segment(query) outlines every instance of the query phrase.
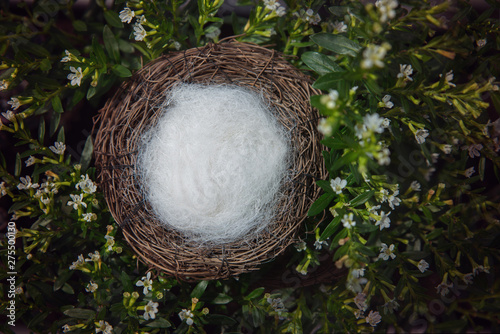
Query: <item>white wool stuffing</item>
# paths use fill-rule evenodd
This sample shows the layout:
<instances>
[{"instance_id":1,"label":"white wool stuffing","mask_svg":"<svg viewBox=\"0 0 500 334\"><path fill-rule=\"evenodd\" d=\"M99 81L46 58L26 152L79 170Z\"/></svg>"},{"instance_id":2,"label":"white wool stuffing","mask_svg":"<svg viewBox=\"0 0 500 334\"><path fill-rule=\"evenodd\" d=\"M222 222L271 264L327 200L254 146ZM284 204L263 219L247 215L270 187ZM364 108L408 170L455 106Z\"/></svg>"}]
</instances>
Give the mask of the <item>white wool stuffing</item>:
<instances>
[{"instance_id":1,"label":"white wool stuffing","mask_svg":"<svg viewBox=\"0 0 500 334\"><path fill-rule=\"evenodd\" d=\"M161 108L162 114L156 124L145 134L137 163L138 172L146 198L160 222L184 234L188 240L205 244L221 244L248 239L266 227L271 221L276 210L275 206L280 197L280 189L287 175L291 153L289 133L282 127L259 95L247 89L234 86L208 86L189 84L181 84L173 88L167 95L166 102Z\"/></svg>"}]
</instances>

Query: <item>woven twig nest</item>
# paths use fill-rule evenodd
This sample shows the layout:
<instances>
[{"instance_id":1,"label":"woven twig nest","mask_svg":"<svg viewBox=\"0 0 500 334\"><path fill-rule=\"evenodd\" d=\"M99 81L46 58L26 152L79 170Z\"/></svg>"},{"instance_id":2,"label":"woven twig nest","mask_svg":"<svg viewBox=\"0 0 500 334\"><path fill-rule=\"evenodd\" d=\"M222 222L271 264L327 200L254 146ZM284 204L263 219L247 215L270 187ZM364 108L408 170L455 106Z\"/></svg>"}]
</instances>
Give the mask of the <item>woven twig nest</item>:
<instances>
[{"instance_id":1,"label":"woven twig nest","mask_svg":"<svg viewBox=\"0 0 500 334\"><path fill-rule=\"evenodd\" d=\"M321 147L317 130L318 114L309 106L310 95L319 93L311 88L309 79L275 52L259 46L231 41L169 54L148 64L122 85L114 97L107 102L96 121L99 128L95 142L96 164L100 171L99 180L112 215L123 231L125 238L143 262L179 279L189 281L226 278L257 269L262 262L273 258L284 251L287 246L296 241L296 233L304 220L309 207L318 195L315 179L324 177L326 172L321 156ZM290 134L294 155L291 168L293 177L286 181L281 191L285 194L277 205L274 218L267 228L251 239L219 245L206 245L202 247L189 242L183 234L158 222L143 194L135 170L139 146L144 132L152 126L160 115L159 107L165 100L165 92L180 83L236 85L259 93L273 108L275 117Z\"/></svg>"}]
</instances>

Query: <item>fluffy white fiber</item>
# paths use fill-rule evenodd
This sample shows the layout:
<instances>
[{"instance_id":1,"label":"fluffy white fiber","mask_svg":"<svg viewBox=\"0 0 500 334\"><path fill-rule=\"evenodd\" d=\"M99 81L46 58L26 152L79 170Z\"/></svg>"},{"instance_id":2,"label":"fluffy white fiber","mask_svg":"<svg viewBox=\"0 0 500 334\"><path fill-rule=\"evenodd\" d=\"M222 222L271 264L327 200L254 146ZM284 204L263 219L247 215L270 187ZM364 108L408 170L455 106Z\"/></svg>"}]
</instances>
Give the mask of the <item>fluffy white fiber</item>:
<instances>
[{"instance_id":1,"label":"fluffy white fiber","mask_svg":"<svg viewBox=\"0 0 500 334\"><path fill-rule=\"evenodd\" d=\"M245 239L266 227L273 217L276 203L280 197L280 188L286 176L291 152L288 133L277 121L260 96L244 88L232 86L210 86L182 84L168 92L165 103L161 108L162 115L156 124L145 136L138 158L137 166L146 198L160 222L183 233L189 240L206 244L221 244Z\"/></svg>"}]
</instances>

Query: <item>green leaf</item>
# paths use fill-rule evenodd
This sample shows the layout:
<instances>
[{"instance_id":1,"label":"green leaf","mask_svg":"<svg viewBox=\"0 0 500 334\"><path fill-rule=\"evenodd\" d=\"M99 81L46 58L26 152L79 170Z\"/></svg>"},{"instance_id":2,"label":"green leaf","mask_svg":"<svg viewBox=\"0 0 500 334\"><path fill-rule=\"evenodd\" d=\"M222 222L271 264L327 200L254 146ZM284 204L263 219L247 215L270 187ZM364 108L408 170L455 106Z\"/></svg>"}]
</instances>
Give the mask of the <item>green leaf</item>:
<instances>
[{"instance_id":1,"label":"green leaf","mask_svg":"<svg viewBox=\"0 0 500 334\"><path fill-rule=\"evenodd\" d=\"M113 11L109 10L105 10L104 15L106 21L110 26L118 28L123 28L123 23L119 17L119 14Z\"/></svg>"},{"instance_id":2,"label":"green leaf","mask_svg":"<svg viewBox=\"0 0 500 334\"><path fill-rule=\"evenodd\" d=\"M120 77L128 77L132 76L132 75L131 71L127 68L119 64L115 64L112 68L112 72L116 75Z\"/></svg>"},{"instance_id":3,"label":"green leaf","mask_svg":"<svg viewBox=\"0 0 500 334\"><path fill-rule=\"evenodd\" d=\"M322 144L332 149L339 150L348 147L347 143L343 142L339 137L327 137L321 141Z\"/></svg>"},{"instance_id":4,"label":"green leaf","mask_svg":"<svg viewBox=\"0 0 500 334\"><path fill-rule=\"evenodd\" d=\"M57 136L57 141L60 142L64 143L65 142L65 138L64 127L65 126L61 127Z\"/></svg>"},{"instance_id":5,"label":"green leaf","mask_svg":"<svg viewBox=\"0 0 500 334\"><path fill-rule=\"evenodd\" d=\"M79 308L73 308L62 312L66 315L70 317L81 319L85 319L89 320L94 318L96 314L96 312L92 310Z\"/></svg>"},{"instance_id":6,"label":"green leaf","mask_svg":"<svg viewBox=\"0 0 500 334\"><path fill-rule=\"evenodd\" d=\"M106 50L108 54L113 61L117 63L120 61L120 57L118 44L114 35L110 28L106 25L103 30L103 38Z\"/></svg>"},{"instance_id":7,"label":"green leaf","mask_svg":"<svg viewBox=\"0 0 500 334\"><path fill-rule=\"evenodd\" d=\"M339 35L335 35L328 33L319 33L311 36L311 40L320 46L335 53L355 57L361 48L360 44L343 36Z\"/></svg>"},{"instance_id":8,"label":"green leaf","mask_svg":"<svg viewBox=\"0 0 500 334\"><path fill-rule=\"evenodd\" d=\"M332 72L338 72L342 70L340 66L328 57L327 56L317 52L310 51L304 53L301 58L304 63L310 68L320 75L323 75Z\"/></svg>"},{"instance_id":9,"label":"green leaf","mask_svg":"<svg viewBox=\"0 0 500 334\"><path fill-rule=\"evenodd\" d=\"M50 122L49 133L51 137L54 135L58 128L61 116L61 114L59 113L53 113Z\"/></svg>"},{"instance_id":10,"label":"green leaf","mask_svg":"<svg viewBox=\"0 0 500 334\"><path fill-rule=\"evenodd\" d=\"M356 244L356 249L361 253L368 256L373 257L378 255L369 248L359 243Z\"/></svg>"},{"instance_id":11,"label":"green leaf","mask_svg":"<svg viewBox=\"0 0 500 334\"><path fill-rule=\"evenodd\" d=\"M209 323L213 325L234 325L238 322L235 320L227 316L218 314L209 314L205 317Z\"/></svg>"},{"instance_id":12,"label":"green leaf","mask_svg":"<svg viewBox=\"0 0 500 334\"><path fill-rule=\"evenodd\" d=\"M97 91L96 87L94 87L90 86L87 92L86 98L88 99L86 100L90 100L97 92Z\"/></svg>"},{"instance_id":13,"label":"green leaf","mask_svg":"<svg viewBox=\"0 0 500 334\"><path fill-rule=\"evenodd\" d=\"M217 304L222 305L226 304L232 301L233 299L233 298L223 293L219 293L215 299L213 300L212 301L213 304Z\"/></svg>"},{"instance_id":14,"label":"green leaf","mask_svg":"<svg viewBox=\"0 0 500 334\"><path fill-rule=\"evenodd\" d=\"M60 113L60 114L64 112L64 110L62 106L62 103L60 97L56 95L56 96L53 97L51 101L52 107L55 112Z\"/></svg>"},{"instance_id":15,"label":"green leaf","mask_svg":"<svg viewBox=\"0 0 500 334\"><path fill-rule=\"evenodd\" d=\"M262 325L263 324L265 319L265 315L266 315L264 310L256 307L253 307L251 311L252 317L252 321L255 328L256 328Z\"/></svg>"},{"instance_id":16,"label":"green leaf","mask_svg":"<svg viewBox=\"0 0 500 334\"><path fill-rule=\"evenodd\" d=\"M209 281L200 281L196 286L191 293L191 298L196 298L200 299L203 294L205 291L208 285Z\"/></svg>"},{"instance_id":17,"label":"green leaf","mask_svg":"<svg viewBox=\"0 0 500 334\"><path fill-rule=\"evenodd\" d=\"M105 66L107 62L107 59L103 49L101 45L100 45L96 36L94 36L92 40L92 50L95 56L97 61L100 65Z\"/></svg>"},{"instance_id":18,"label":"green leaf","mask_svg":"<svg viewBox=\"0 0 500 334\"><path fill-rule=\"evenodd\" d=\"M333 190L329 181L323 180L319 180L315 182L317 183L316 184L326 192L329 193L333 193Z\"/></svg>"},{"instance_id":19,"label":"green leaf","mask_svg":"<svg viewBox=\"0 0 500 334\"><path fill-rule=\"evenodd\" d=\"M337 88L337 83L343 80L344 80L345 72L332 72L334 73L329 73L324 75L320 77L314 82L313 87L314 88L323 90L327 90Z\"/></svg>"},{"instance_id":20,"label":"green leaf","mask_svg":"<svg viewBox=\"0 0 500 334\"><path fill-rule=\"evenodd\" d=\"M38 140L41 146L42 144L43 146L45 135L45 122L44 117L41 117L40 120L38 131Z\"/></svg>"},{"instance_id":21,"label":"green leaf","mask_svg":"<svg viewBox=\"0 0 500 334\"><path fill-rule=\"evenodd\" d=\"M367 201L374 195L375 191L376 190L369 190L371 191L366 191L363 193L357 196L352 200L351 199L350 205L351 207L355 207L359 205L363 204Z\"/></svg>"},{"instance_id":22,"label":"green leaf","mask_svg":"<svg viewBox=\"0 0 500 334\"><path fill-rule=\"evenodd\" d=\"M17 153L16 156L16 160L15 164L14 175L18 178L20 177L22 166L21 158L20 153Z\"/></svg>"},{"instance_id":23,"label":"green leaf","mask_svg":"<svg viewBox=\"0 0 500 334\"><path fill-rule=\"evenodd\" d=\"M254 299L260 296L265 290L265 288L263 287L261 287L254 290L248 295L243 299L248 300Z\"/></svg>"},{"instance_id":24,"label":"green leaf","mask_svg":"<svg viewBox=\"0 0 500 334\"><path fill-rule=\"evenodd\" d=\"M52 65L49 59L45 58L40 63L40 70L47 72L48 71L52 68Z\"/></svg>"},{"instance_id":25,"label":"green leaf","mask_svg":"<svg viewBox=\"0 0 500 334\"><path fill-rule=\"evenodd\" d=\"M339 215L332 220L329 224L323 231L320 237L320 240L325 240L335 233L339 226L341 221L342 215L340 212Z\"/></svg>"},{"instance_id":26,"label":"green leaf","mask_svg":"<svg viewBox=\"0 0 500 334\"><path fill-rule=\"evenodd\" d=\"M64 285L72 275L74 271L70 270L65 270L62 274L58 276L54 283L54 291L56 291L62 288Z\"/></svg>"},{"instance_id":27,"label":"green leaf","mask_svg":"<svg viewBox=\"0 0 500 334\"><path fill-rule=\"evenodd\" d=\"M163 318L159 318L150 323L146 324L147 327L156 328L167 328L171 327L171 323L167 320Z\"/></svg>"},{"instance_id":28,"label":"green leaf","mask_svg":"<svg viewBox=\"0 0 500 334\"><path fill-rule=\"evenodd\" d=\"M481 156L479 163L478 169L479 167L479 172L480 180L483 181L484 181L485 171L485 164L486 160L484 156Z\"/></svg>"},{"instance_id":29,"label":"green leaf","mask_svg":"<svg viewBox=\"0 0 500 334\"><path fill-rule=\"evenodd\" d=\"M311 206L307 214L308 216L312 216L316 215L320 213L328 206L335 196L334 194L326 193L319 197Z\"/></svg>"},{"instance_id":30,"label":"green leaf","mask_svg":"<svg viewBox=\"0 0 500 334\"><path fill-rule=\"evenodd\" d=\"M432 240L442 235L443 228L437 228L435 229L427 235L427 240Z\"/></svg>"},{"instance_id":31,"label":"green leaf","mask_svg":"<svg viewBox=\"0 0 500 334\"><path fill-rule=\"evenodd\" d=\"M73 26L76 31L82 32L87 31L87 27L86 23L81 20L76 20L74 21L73 22Z\"/></svg>"}]
</instances>

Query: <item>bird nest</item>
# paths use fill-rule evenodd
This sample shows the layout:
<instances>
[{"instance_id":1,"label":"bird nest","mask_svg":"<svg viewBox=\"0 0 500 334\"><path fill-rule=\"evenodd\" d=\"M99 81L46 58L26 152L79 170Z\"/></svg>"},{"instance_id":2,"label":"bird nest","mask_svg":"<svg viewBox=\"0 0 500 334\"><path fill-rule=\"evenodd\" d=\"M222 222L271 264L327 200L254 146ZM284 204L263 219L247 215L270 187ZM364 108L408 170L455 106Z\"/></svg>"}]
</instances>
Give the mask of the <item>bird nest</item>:
<instances>
[{"instance_id":1,"label":"bird nest","mask_svg":"<svg viewBox=\"0 0 500 334\"><path fill-rule=\"evenodd\" d=\"M320 93L311 88L309 78L299 71L276 52L259 46L229 40L225 42L168 54L146 65L129 80L125 82L101 110L96 122L99 129L95 141L95 152L96 164L99 170L99 182L112 215L123 231L124 237L143 262L181 280L190 281L227 278L257 269L261 263L272 259L284 251L291 243L296 242L296 234L305 218L309 207L317 197L319 191L314 180L324 177L326 173L321 155L322 150L317 129L318 113L309 106L310 95ZM287 179L281 190L285 194L277 205L274 217L267 227L249 240L241 240L220 245L206 245L201 247L188 241L185 235L158 222L142 191L135 166L142 136L161 115L161 106L165 100L165 92L180 83L192 83L206 85L236 85L259 93L269 103L278 122L289 132L294 156L290 167L292 177Z\"/></svg>"}]
</instances>

